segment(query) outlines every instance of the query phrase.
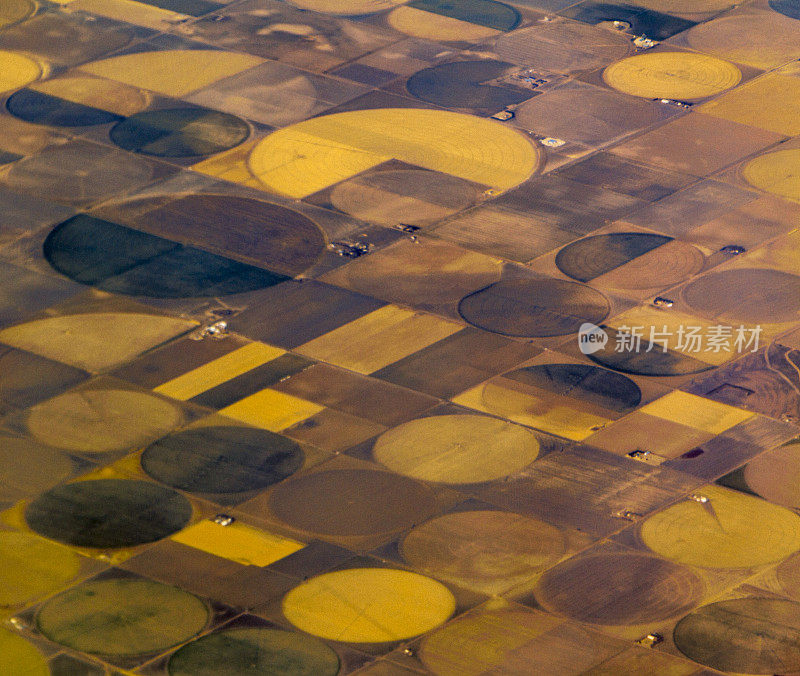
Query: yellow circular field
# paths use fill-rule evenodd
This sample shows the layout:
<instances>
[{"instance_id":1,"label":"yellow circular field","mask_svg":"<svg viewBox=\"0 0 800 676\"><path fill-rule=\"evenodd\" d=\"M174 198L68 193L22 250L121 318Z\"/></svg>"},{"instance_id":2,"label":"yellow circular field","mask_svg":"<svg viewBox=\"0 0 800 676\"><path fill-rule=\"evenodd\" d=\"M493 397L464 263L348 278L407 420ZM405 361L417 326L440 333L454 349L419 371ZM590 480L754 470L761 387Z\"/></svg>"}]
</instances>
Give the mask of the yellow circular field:
<instances>
[{"instance_id":1,"label":"yellow circular field","mask_svg":"<svg viewBox=\"0 0 800 676\"><path fill-rule=\"evenodd\" d=\"M40 66L37 62L30 58L14 52L0 50L0 92L6 92L18 89L27 85L39 78L42 72Z\"/></svg>"},{"instance_id":2,"label":"yellow circular field","mask_svg":"<svg viewBox=\"0 0 800 676\"><path fill-rule=\"evenodd\" d=\"M747 182L753 186L774 194L782 196L800 202L800 149L789 149L763 155L752 160L742 169L742 175Z\"/></svg>"},{"instance_id":3,"label":"yellow circular field","mask_svg":"<svg viewBox=\"0 0 800 676\"><path fill-rule=\"evenodd\" d=\"M390 9L404 3L409 0L291 0L291 4L303 9L342 16L355 16L375 13Z\"/></svg>"},{"instance_id":4,"label":"yellow circular field","mask_svg":"<svg viewBox=\"0 0 800 676\"><path fill-rule=\"evenodd\" d=\"M66 393L36 406L28 413L27 428L36 439L48 445L82 453L99 453L137 448L165 434L183 422L183 414L178 407L163 399L142 392L123 390L87 390Z\"/></svg>"},{"instance_id":5,"label":"yellow circular field","mask_svg":"<svg viewBox=\"0 0 800 676\"><path fill-rule=\"evenodd\" d=\"M17 674L21 676L49 676L51 672L44 657L33 645L20 636L4 629L0 629L0 673L7 674Z\"/></svg>"},{"instance_id":6,"label":"yellow circular field","mask_svg":"<svg viewBox=\"0 0 800 676\"><path fill-rule=\"evenodd\" d=\"M446 415L428 417L408 422L385 433L377 440L373 450L374 458L392 471L421 480L451 484L482 483L502 478L519 471L534 461L539 454L540 444L533 432L521 426L486 416L476 415Z\"/></svg>"},{"instance_id":7,"label":"yellow circular field","mask_svg":"<svg viewBox=\"0 0 800 676\"><path fill-rule=\"evenodd\" d=\"M521 133L494 121L463 114L435 110L391 108L348 112L314 118L272 133L255 146L248 160L250 170L270 191L300 199L393 159L465 179L497 190L507 190L524 181L538 169L543 156L541 150Z\"/></svg>"},{"instance_id":8,"label":"yellow circular field","mask_svg":"<svg viewBox=\"0 0 800 676\"><path fill-rule=\"evenodd\" d=\"M0 607L10 608L27 603L39 597L53 593L76 577L80 570L80 557L70 549L36 536L18 532L2 531L0 535Z\"/></svg>"},{"instance_id":9,"label":"yellow circular field","mask_svg":"<svg viewBox=\"0 0 800 676\"><path fill-rule=\"evenodd\" d=\"M473 41L485 39L499 34L498 30L485 26L418 9L413 7L398 7L387 16L387 23L394 29L407 35L419 38L446 42L451 41Z\"/></svg>"},{"instance_id":10,"label":"yellow circular field","mask_svg":"<svg viewBox=\"0 0 800 676\"><path fill-rule=\"evenodd\" d=\"M455 599L447 587L427 577L414 573L392 569L364 568L338 571L314 577L288 592L282 602L283 613L290 622L304 632L330 640L359 643L379 643L401 640L422 634L446 622L455 610Z\"/></svg>"},{"instance_id":11,"label":"yellow circular field","mask_svg":"<svg viewBox=\"0 0 800 676\"><path fill-rule=\"evenodd\" d=\"M45 318L13 326L0 331L0 342L57 361L90 371L101 371L128 361L144 351L162 343L197 326L196 322L163 316L133 313L88 313Z\"/></svg>"},{"instance_id":12,"label":"yellow circular field","mask_svg":"<svg viewBox=\"0 0 800 676\"><path fill-rule=\"evenodd\" d=\"M608 85L624 93L645 98L666 98L680 100L700 99L714 95L733 87L741 81L741 73L735 65L717 58L700 54L680 52L659 52L629 57L607 67L603 74L603 78Z\"/></svg>"},{"instance_id":13,"label":"yellow circular field","mask_svg":"<svg viewBox=\"0 0 800 676\"><path fill-rule=\"evenodd\" d=\"M641 540L653 551L669 559L685 564L708 568L748 568L781 561L800 549L800 516L789 510L748 495L716 486L705 486L697 494L709 498L706 503L686 499L646 519L641 528Z\"/></svg>"}]
</instances>

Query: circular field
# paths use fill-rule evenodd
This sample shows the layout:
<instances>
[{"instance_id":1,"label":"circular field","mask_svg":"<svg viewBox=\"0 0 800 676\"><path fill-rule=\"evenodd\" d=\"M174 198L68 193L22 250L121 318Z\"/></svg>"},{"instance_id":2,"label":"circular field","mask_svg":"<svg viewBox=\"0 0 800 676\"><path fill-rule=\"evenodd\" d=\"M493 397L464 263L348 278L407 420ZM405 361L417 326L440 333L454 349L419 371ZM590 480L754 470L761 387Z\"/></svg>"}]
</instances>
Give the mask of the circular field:
<instances>
[{"instance_id":1,"label":"circular field","mask_svg":"<svg viewBox=\"0 0 800 676\"><path fill-rule=\"evenodd\" d=\"M508 106L520 103L532 97L532 92L519 88L487 83L515 68L511 63L493 60L478 60L447 63L423 69L411 76L406 83L406 89L412 95L422 100L447 108L467 108L479 113L489 114L497 112Z\"/></svg>"},{"instance_id":2,"label":"circular field","mask_svg":"<svg viewBox=\"0 0 800 676\"><path fill-rule=\"evenodd\" d=\"M603 78L608 85L624 93L645 98L666 98L680 100L692 100L712 96L737 85L741 79L741 73L736 66L720 59L702 54L683 52L657 52L629 57L609 66L603 73Z\"/></svg>"},{"instance_id":3,"label":"circular field","mask_svg":"<svg viewBox=\"0 0 800 676\"><path fill-rule=\"evenodd\" d=\"M0 531L0 608L14 608L55 592L72 581L80 572L80 556L67 548L29 534L7 531Z\"/></svg>"},{"instance_id":4,"label":"circular field","mask_svg":"<svg viewBox=\"0 0 800 676\"><path fill-rule=\"evenodd\" d=\"M61 594L46 602L39 611L36 618L37 627L47 638L57 643L82 652L101 655L130 656L163 651L196 635L206 626L210 615L208 607L195 596L171 586L148 580L123 578L89 582Z\"/></svg>"},{"instance_id":5,"label":"circular field","mask_svg":"<svg viewBox=\"0 0 800 676\"><path fill-rule=\"evenodd\" d=\"M44 244L44 256L54 269L75 281L114 293L161 298L205 297L243 293L271 286L287 279L286 275L125 226L80 214L57 226L48 236ZM324 240L317 228L309 220L308 233L316 241L308 241L291 233L282 241L279 225L271 245L262 242L261 249L276 253L278 267L294 246L303 258L319 255ZM199 238L205 237L210 245L222 236L213 223L197 227ZM285 211L289 217L295 213L275 206L275 211ZM272 210L265 209L265 216L273 216ZM232 245L238 249L245 247L239 243Z\"/></svg>"},{"instance_id":6,"label":"circular field","mask_svg":"<svg viewBox=\"0 0 800 676\"><path fill-rule=\"evenodd\" d=\"M490 594L504 591L533 577L562 556L566 548L564 537L558 528L536 519L501 511L469 511L443 515L415 528L400 542L401 555L410 565L424 573Z\"/></svg>"},{"instance_id":7,"label":"circular field","mask_svg":"<svg viewBox=\"0 0 800 676\"><path fill-rule=\"evenodd\" d=\"M509 5L491 0L470 0L466 2L451 2L447 0L424 0L411 6L402 6L395 9L387 16L386 21L394 29L411 36L428 40L451 42L479 40L496 35L500 31L509 31L514 29L522 19L519 12Z\"/></svg>"},{"instance_id":8,"label":"circular field","mask_svg":"<svg viewBox=\"0 0 800 676\"><path fill-rule=\"evenodd\" d=\"M603 349L587 356L592 360L605 367L633 375L656 376L679 376L700 373L716 367L679 351L670 350L664 353L660 347L656 346L651 351L647 351L649 330L650 324L644 327L642 347L639 351L631 350L617 351L616 347L618 343L618 331L607 327L603 330L610 336L607 343ZM662 328L653 325L658 332Z\"/></svg>"},{"instance_id":9,"label":"circular field","mask_svg":"<svg viewBox=\"0 0 800 676\"><path fill-rule=\"evenodd\" d=\"M242 427L213 426L188 429L160 439L146 449L141 458L142 467L152 478L175 488L192 492L219 493L241 492L261 489L285 479L303 465L304 453L297 443L285 437L268 431Z\"/></svg>"},{"instance_id":10,"label":"circular field","mask_svg":"<svg viewBox=\"0 0 800 676\"><path fill-rule=\"evenodd\" d=\"M767 70L797 59L800 54L800 49L797 43L797 25L772 12L760 12L756 14L722 17L709 22L701 23L686 32L686 40L689 46L700 51L743 64ZM759 27L758 32L751 29L756 23Z\"/></svg>"},{"instance_id":11,"label":"circular field","mask_svg":"<svg viewBox=\"0 0 800 676\"><path fill-rule=\"evenodd\" d=\"M529 68L555 73L572 73L597 69L630 53L631 49L630 40L627 36L610 31L599 30L593 26L577 22L551 22L521 28L499 38L495 44L495 51L499 58Z\"/></svg>"},{"instance_id":12,"label":"circular field","mask_svg":"<svg viewBox=\"0 0 800 676\"><path fill-rule=\"evenodd\" d=\"M107 80L78 75L64 77L37 83L12 95L7 102L7 108L11 114L23 120L37 124L50 126L79 127L114 123L145 108L149 102L149 98L142 90Z\"/></svg>"},{"instance_id":13,"label":"circular field","mask_svg":"<svg viewBox=\"0 0 800 676\"><path fill-rule=\"evenodd\" d=\"M394 170L370 173L352 178L334 187L330 199L334 207L364 221L386 225L406 224L421 225L429 224L469 207L479 199L480 193L478 188L456 177L436 172L417 170Z\"/></svg>"},{"instance_id":14,"label":"circular field","mask_svg":"<svg viewBox=\"0 0 800 676\"><path fill-rule=\"evenodd\" d=\"M333 279L337 284L366 295L411 305L428 307L457 302L467 291L493 283L501 277L503 264L500 260L464 249L442 240L426 238L415 243L405 241L389 247L362 260L338 269L326 279Z\"/></svg>"},{"instance_id":15,"label":"circular field","mask_svg":"<svg viewBox=\"0 0 800 676\"><path fill-rule=\"evenodd\" d=\"M702 253L691 245L678 242L667 236L645 233L614 233L587 237L567 245L558 252L555 259L556 265L566 275L583 283L594 280L605 281L615 288L636 289L645 289L670 286L678 283L700 271L704 261Z\"/></svg>"},{"instance_id":16,"label":"circular field","mask_svg":"<svg viewBox=\"0 0 800 676\"><path fill-rule=\"evenodd\" d=\"M5 629L0 629L0 672L8 674L18 674L26 676L50 676L51 672L43 655L30 643L20 636Z\"/></svg>"},{"instance_id":17,"label":"circular field","mask_svg":"<svg viewBox=\"0 0 800 676\"><path fill-rule=\"evenodd\" d=\"M24 20L32 15L36 10L36 4L31 0L4 0L0 12L0 28L4 28Z\"/></svg>"},{"instance_id":18,"label":"circular field","mask_svg":"<svg viewBox=\"0 0 800 676\"><path fill-rule=\"evenodd\" d=\"M291 0L291 4L303 9L323 13L345 16L357 16L375 13L390 9L407 1L408 0Z\"/></svg>"},{"instance_id":19,"label":"circular field","mask_svg":"<svg viewBox=\"0 0 800 676\"><path fill-rule=\"evenodd\" d=\"M26 422L28 430L39 442L78 453L91 454L125 450L140 447L180 425L184 419L181 409L168 401L148 394L129 390L87 390L66 393L36 406L28 414Z\"/></svg>"},{"instance_id":20,"label":"circular field","mask_svg":"<svg viewBox=\"0 0 800 676\"><path fill-rule=\"evenodd\" d=\"M504 335L522 337L545 337L566 335L576 332L584 322L598 324L609 315L610 302L598 291L578 283L549 279L519 279L500 281L463 298L459 304L459 313L469 323L482 329Z\"/></svg>"},{"instance_id":21,"label":"circular field","mask_svg":"<svg viewBox=\"0 0 800 676\"><path fill-rule=\"evenodd\" d=\"M800 671L800 604L786 600L770 598L747 598L723 601L705 606L687 616L676 625L673 636L677 648L692 660L721 671L754 674L776 674Z\"/></svg>"},{"instance_id":22,"label":"circular field","mask_svg":"<svg viewBox=\"0 0 800 676\"><path fill-rule=\"evenodd\" d=\"M635 408L641 401L641 390L635 382L620 374L593 366L577 364L544 364L514 370L488 382L484 387L482 395L484 403L493 411L507 410L505 403L505 392L512 388L516 391L534 389L530 394L535 394L535 390L543 390L550 393L571 398L620 413L625 413Z\"/></svg>"},{"instance_id":23,"label":"circular field","mask_svg":"<svg viewBox=\"0 0 800 676\"><path fill-rule=\"evenodd\" d=\"M680 563L706 568L749 568L781 561L800 549L800 516L789 510L745 494L713 486L706 486L699 493L709 499L704 503L687 499L651 516L643 522L640 533L642 541L652 550L663 557Z\"/></svg>"},{"instance_id":24,"label":"circular field","mask_svg":"<svg viewBox=\"0 0 800 676\"><path fill-rule=\"evenodd\" d=\"M18 53L4 50L0 50L0 92L9 92L24 87L39 78L42 72L40 66L35 60ZM0 28L2 25L2 15L0 15Z\"/></svg>"},{"instance_id":25,"label":"circular field","mask_svg":"<svg viewBox=\"0 0 800 676\"><path fill-rule=\"evenodd\" d=\"M302 198L336 184L392 159L454 176L491 188L506 190L523 182L539 168L543 158L542 150L521 133L500 123L470 115L438 110L385 108L347 112L317 117L274 132L258 143L247 161L253 175L272 191L295 198Z\"/></svg>"},{"instance_id":26,"label":"circular field","mask_svg":"<svg viewBox=\"0 0 800 676\"><path fill-rule=\"evenodd\" d=\"M287 593L282 602L283 613L290 622L304 632L330 640L359 643L381 643L407 639L424 633L446 622L456 609L455 599L447 587L425 576L400 570L369 568L343 570L314 577Z\"/></svg>"},{"instance_id":27,"label":"circular field","mask_svg":"<svg viewBox=\"0 0 800 676\"><path fill-rule=\"evenodd\" d=\"M739 268L706 274L687 285L682 292L684 300L697 312L712 318L729 318L735 321L756 323L761 322L790 322L800 320L800 276L777 270Z\"/></svg>"},{"instance_id":28,"label":"circular field","mask_svg":"<svg viewBox=\"0 0 800 676\"><path fill-rule=\"evenodd\" d=\"M135 159L115 148L78 142L61 145L51 145L36 155L16 162L10 168L5 180L13 189L29 194L47 194L48 198L68 204L81 205L126 192L156 180L155 168L149 163Z\"/></svg>"},{"instance_id":29,"label":"circular field","mask_svg":"<svg viewBox=\"0 0 800 676\"><path fill-rule=\"evenodd\" d=\"M446 415L421 418L401 425L381 435L374 445L373 454L375 460L397 473L425 481L453 484L483 483L506 477L525 468L539 456L540 444L534 433L524 427L486 416L476 415Z\"/></svg>"},{"instance_id":30,"label":"circular field","mask_svg":"<svg viewBox=\"0 0 800 676\"><path fill-rule=\"evenodd\" d=\"M231 114L211 110L194 108L147 111L135 114L119 122L110 131L110 139L124 150L160 157L190 157L214 154L233 148L246 140L250 133L249 127L245 121Z\"/></svg>"},{"instance_id":31,"label":"circular field","mask_svg":"<svg viewBox=\"0 0 800 676\"><path fill-rule=\"evenodd\" d=\"M547 610L583 622L604 625L630 625L659 622L686 612L699 603L705 590L701 579L686 567L648 555L636 554L601 554L573 558L546 572L540 580L534 593L538 602Z\"/></svg>"},{"instance_id":32,"label":"circular field","mask_svg":"<svg viewBox=\"0 0 800 676\"><path fill-rule=\"evenodd\" d=\"M746 465L742 471L744 480L750 489L768 501L794 509L800 508L800 443L795 442L787 444L757 456Z\"/></svg>"},{"instance_id":33,"label":"circular field","mask_svg":"<svg viewBox=\"0 0 800 676\"><path fill-rule=\"evenodd\" d=\"M598 640L579 626L564 623L561 619L514 608L493 608L466 613L422 639L418 651L419 659L429 671L437 676L480 676L484 674L523 674L556 673L574 676L587 672L597 662Z\"/></svg>"},{"instance_id":34,"label":"circular field","mask_svg":"<svg viewBox=\"0 0 800 676\"><path fill-rule=\"evenodd\" d=\"M0 331L0 342L63 363L93 372L102 371L128 361L144 351L196 327L196 322L164 316L133 313L89 313L51 317L23 323ZM81 336L77 342L74 336Z\"/></svg>"},{"instance_id":35,"label":"circular field","mask_svg":"<svg viewBox=\"0 0 800 676\"><path fill-rule=\"evenodd\" d=\"M800 153L800 149L788 149L762 155L750 161L742 170L743 177L750 185L768 192L800 202Z\"/></svg>"},{"instance_id":36,"label":"circular field","mask_svg":"<svg viewBox=\"0 0 800 676\"><path fill-rule=\"evenodd\" d=\"M192 505L182 496L174 491L150 482L135 480L99 479L72 483L56 487L33 500L25 510L25 519L31 529L48 538L76 546L107 549L136 546L165 538L186 526L192 515Z\"/></svg>"},{"instance_id":37,"label":"circular field","mask_svg":"<svg viewBox=\"0 0 800 676\"><path fill-rule=\"evenodd\" d=\"M795 19L800 19L800 0L769 0L769 7L775 11L788 17Z\"/></svg>"},{"instance_id":38,"label":"circular field","mask_svg":"<svg viewBox=\"0 0 800 676\"><path fill-rule=\"evenodd\" d=\"M290 526L319 535L356 537L387 533L402 530L429 517L436 505L433 493L425 486L409 479L380 471L353 469L315 472L277 486L269 497L269 510L278 518Z\"/></svg>"},{"instance_id":39,"label":"circular field","mask_svg":"<svg viewBox=\"0 0 800 676\"><path fill-rule=\"evenodd\" d=\"M245 673L254 676L337 676L340 663L337 653L322 642L311 637L296 633L265 628L239 628L220 631L207 635L182 647L169 659L168 668L169 676L238 676Z\"/></svg>"}]
</instances>

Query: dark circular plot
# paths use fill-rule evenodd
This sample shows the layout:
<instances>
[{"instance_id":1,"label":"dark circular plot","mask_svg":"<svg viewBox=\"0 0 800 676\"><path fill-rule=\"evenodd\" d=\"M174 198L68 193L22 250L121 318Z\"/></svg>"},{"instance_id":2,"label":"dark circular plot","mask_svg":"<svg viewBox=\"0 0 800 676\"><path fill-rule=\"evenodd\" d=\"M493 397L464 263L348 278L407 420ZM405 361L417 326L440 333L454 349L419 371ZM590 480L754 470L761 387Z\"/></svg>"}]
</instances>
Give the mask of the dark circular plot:
<instances>
[{"instance_id":1,"label":"dark circular plot","mask_svg":"<svg viewBox=\"0 0 800 676\"><path fill-rule=\"evenodd\" d=\"M46 238L43 248L44 256L54 269L75 281L114 293L162 298L204 297L242 293L268 287L288 279L286 275L278 273L154 235L82 214L74 217L57 226Z\"/></svg>"},{"instance_id":2,"label":"dark circular plot","mask_svg":"<svg viewBox=\"0 0 800 676\"><path fill-rule=\"evenodd\" d=\"M121 578L89 582L67 591L49 600L41 607L36 618L37 627L48 639L65 646L90 654L130 656L163 651L196 635L206 626L210 613L206 604L192 594L168 585L144 579Z\"/></svg>"},{"instance_id":3,"label":"dark circular plot","mask_svg":"<svg viewBox=\"0 0 800 676\"><path fill-rule=\"evenodd\" d=\"M98 548L112 548L129 547L156 541L165 538L186 526L192 515L192 505L177 492L150 482L137 480L100 479L72 483L55 487L32 501L25 511L25 519L30 528L44 537L75 546Z\"/></svg>"},{"instance_id":4,"label":"dark circular plot","mask_svg":"<svg viewBox=\"0 0 800 676\"><path fill-rule=\"evenodd\" d=\"M682 619L675 627L673 636L677 648L692 660L722 671L755 674L776 674L800 671L800 604L787 600L771 598L745 598L718 602L703 607Z\"/></svg>"},{"instance_id":5,"label":"dark circular plot","mask_svg":"<svg viewBox=\"0 0 800 676\"><path fill-rule=\"evenodd\" d=\"M141 464L146 473L155 479L175 488L192 492L215 493L231 493L261 489L285 479L303 465L304 453L297 443L283 436L264 430L241 427L218 426L189 429L160 439L145 450L141 458Z\"/></svg>"},{"instance_id":6,"label":"dark circular plot","mask_svg":"<svg viewBox=\"0 0 800 676\"><path fill-rule=\"evenodd\" d=\"M501 281L463 298L459 305L459 312L466 321L480 328L504 335L524 337L542 337L566 335L577 331L584 322L599 324L609 313L610 305L604 294L582 284L550 279L521 279Z\"/></svg>"},{"instance_id":7,"label":"dark circular plot","mask_svg":"<svg viewBox=\"0 0 800 676\"><path fill-rule=\"evenodd\" d=\"M411 479L386 472L356 469L315 472L277 486L269 499L269 507L274 515L289 525L311 533L335 536L365 536L402 530L428 517L435 509L435 496L427 487Z\"/></svg>"},{"instance_id":8,"label":"dark circular plot","mask_svg":"<svg viewBox=\"0 0 800 676\"><path fill-rule=\"evenodd\" d=\"M700 578L687 567L644 554L603 554L573 558L546 572L538 583L535 593L536 599L547 609L583 622L605 625L627 625L657 622L685 613L699 602L704 592L704 586Z\"/></svg>"},{"instance_id":9,"label":"dark circular plot","mask_svg":"<svg viewBox=\"0 0 800 676\"><path fill-rule=\"evenodd\" d=\"M502 376L505 379L552 392L559 395L571 397L622 413L634 408L641 402L641 390L634 381L617 373L589 365L575 364L545 364L518 369Z\"/></svg>"},{"instance_id":10,"label":"dark circular plot","mask_svg":"<svg viewBox=\"0 0 800 676\"><path fill-rule=\"evenodd\" d=\"M800 19L800 0L770 0L769 5L773 10L793 19Z\"/></svg>"},{"instance_id":11,"label":"dark circular plot","mask_svg":"<svg viewBox=\"0 0 800 676\"><path fill-rule=\"evenodd\" d=\"M587 282L624 264L643 254L672 241L672 238L663 235L640 233L615 233L603 235L593 236L578 240L562 248L556 255L555 262L558 268L566 275L582 282Z\"/></svg>"},{"instance_id":12,"label":"dark circular plot","mask_svg":"<svg viewBox=\"0 0 800 676\"><path fill-rule=\"evenodd\" d=\"M244 674L271 676L335 676L339 671L339 658L335 651L319 640L302 634L266 628L242 628L212 633L186 645L173 654L168 663L168 671L171 676L237 676Z\"/></svg>"},{"instance_id":13,"label":"dark circular plot","mask_svg":"<svg viewBox=\"0 0 800 676\"><path fill-rule=\"evenodd\" d=\"M715 318L724 316L741 322L790 322L800 320L800 276L773 269L742 268L709 273L688 284L683 290L683 298L696 311Z\"/></svg>"},{"instance_id":14,"label":"dark circular plot","mask_svg":"<svg viewBox=\"0 0 800 676\"><path fill-rule=\"evenodd\" d=\"M184 108L140 112L116 124L110 131L111 140L125 150L160 157L188 157L215 154L239 145L249 136L250 130L246 122L231 114L211 110L194 108Z\"/></svg>"},{"instance_id":15,"label":"dark circular plot","mask_svg":"<svg viewBox=\"0 0 800 676\"><path fill-rule=\"evenodd\" d=\"M12 95L8 100L6 106L11 114L25 121L52 126L79 127L103 124L109 124L120 120L120 116L107 111L51 96L32 89L23 89Z\"/></svg>"},{"instance_id":16,"label":"dark circular plot","mask_svg":"<svg viewBox=\"0 0 800 676\"><path fill-rule=\"evenodd\" d=\"M603 328L609 337L605 347L592 354L586 356L590 359L605 367L633 375L656 376L676 376L694 374L715 368L715 366L676 351L670 350L664 352L658 346L647 352L648 342L644 339L640 350L617 350L617 331L611 328Z\"/></svg>"},{"instance_id":17,"label":"dark circular plot","mask_svg":"<svg viewBox=\"0 0 800 676\"><path fill-rule=\"evenodd\" d=\"M407 81L406 86L409 93L418 98L448 108L466 108L485 113L494 113L507 106L519 103L531 97L532 93L519 88L490 82L514 67L511 63L493 60L478 60L447 63L424 69L416 73Z\"/></svg>"}]
</instances>

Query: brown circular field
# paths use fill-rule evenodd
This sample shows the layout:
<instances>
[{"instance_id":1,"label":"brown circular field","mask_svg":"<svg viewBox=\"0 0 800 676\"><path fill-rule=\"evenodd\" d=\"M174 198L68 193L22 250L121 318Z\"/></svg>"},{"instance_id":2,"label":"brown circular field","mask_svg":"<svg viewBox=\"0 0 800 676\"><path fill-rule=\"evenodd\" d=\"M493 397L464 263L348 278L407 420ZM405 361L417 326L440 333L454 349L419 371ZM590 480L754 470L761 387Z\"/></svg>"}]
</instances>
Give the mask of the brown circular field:
<instances>
[{"instance_id":1,"label":"brown circular field","mask_svg":"<svg viewBox=\"0 0 800 676\"><path fill-rule=\"evenodd\" d=\"M750 268L738 268L706 274L687 285L682 292L685 301L698 312L713 319L724 318L744 322L790 322L800 320L800 276L777 270Z\"/></svg>"},{"instance_id":2,"label":"brown circular field","mask_svg":"<svg viewBox=\"0 0 800 676\"><path fill-rule=\"evenodd\" d=\"M544 337L565 335L576 332L584 322L598 324L608 316L611 304L602 293L582 284L550 279L519 279L501 281L463 298L459 305L459 313L467 322L485 330L504 335L523 337Z\"/></svg>"},{"instance_id":3,"label":"brown circular field","mask_svg":"<svg viewBox=\"0 0 800 676\"><path fill-rule=\"evenodd\" d=\"M605 625L629 625L656 622L684 613L699 603L704 592L704 586L700 578L684 566L644 554L601 554L573 558L546 572L538 583L535 593L537 601L548 610L584 622Z\"/></svg>"},{"instance_id":4,"label":"brown circular field","mask_svg":"<svg viewBox=\"0 0 800 676\"><path fill-rule=\"evenodd\" d=\"M788 600L769 598L748 598L723 601L705 606L685 617L675 626L673 638L678 649L692 660L721 671L754 674L783 674L800 670L800 604Z\"/></svg>"},{"instance_id":5,"label":"brown circular field","mask_svg":"<svg viewBox=\"0 0 800 676\"><path fill-rule=\"evenodd\" d=\"M416 569L431 575L490 593L497 593L534 576L562 556L565 550L564 536L558 528L533 518L502 511L467 511L443 515L415 528L403 539L400 549L404 559Z\"/></svg>"},{"instance_id":6,"label":"brown circular field","mask_svg":"<svg viewBox=\"0 0 800 676\"><path fill-rule=\"evenodd\" d=\"M360 469L343 469L317 472L278 485L269 497L269 508L272 514L290 526L315 534L333 536L367 536L402 530L427 518L435 509L435 497L429 489L413 480L386 472Z\"/></svg>"}]
</instances>

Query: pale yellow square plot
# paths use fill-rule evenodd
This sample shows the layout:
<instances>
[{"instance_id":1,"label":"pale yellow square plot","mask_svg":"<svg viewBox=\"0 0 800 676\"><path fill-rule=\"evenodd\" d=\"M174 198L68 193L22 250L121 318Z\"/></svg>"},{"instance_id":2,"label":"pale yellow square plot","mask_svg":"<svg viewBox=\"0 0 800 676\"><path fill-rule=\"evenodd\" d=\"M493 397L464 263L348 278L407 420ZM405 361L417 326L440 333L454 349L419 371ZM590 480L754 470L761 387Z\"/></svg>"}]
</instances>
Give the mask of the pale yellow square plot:
<instances>
[{"instance_id":1,"label":"pale yellow square plot","mask_svg":"<svg viewBox=\"0 0 800 676\"><path fill-rule=\"evenodd\" d=\"M755 79L701 106L700 111L706 114L789 136L800 134L800 77L792 75L774 72Z\"/></svg>"},{"instance_id":2,"label":"pale yellow square plot","mask_svg":"<svg viewBox=\"0 0 800 676\"><path fill-rule=\"evenodd\" d=\"M225 527L210 520L204 520L193 525L172 536L172 540L219 557L247 565L265 567L304 548L304 543L272 534L237 521Z\"/></svg>"},{"instance_id":3,"label":"pale yellow square plot","mask_svg":"<svg viewBox=\"0 0 800 676\"><path fill-rule=\"evenodd\" d=\"M172 23L188 18L189 16L131 0L74 0L69 7L73 10L79 10L119 21L157 30L163 30Z\"/></svg>"},{"instance_id":4,"label":"pale yellow square plot","mask_svg":"<svg viewBox=\"0 0 800 676\"><path fill-rule=\"evenodd\" d=\"M284 354L284 350L261 343L255 342L244 346L206 364L179 376L156 387L154 391L165 396L184 401L192 398L270 361Z\"/></svg>"},{"instance_id":5,"label":"pale yellow square plot","mask_svg":"<svg viewBox=\"0 0 800 676\"><path fill-rule=\"evenodd\" d=\"M269 389L264 389L237 402L219 411L221 415L258 427L272 431L278 432L294 425L322 411L324 407L300 398Z\"/></svg>"},{"instance_id":6,"label":"pale yellow square plot","mask_svg":"<svg viewBox=\"0 0 800 676\"><path fill-rule=\"evenodd\" d=\"M753 417L756 414L695 395L679 391L674 391L646 405L640 409L643 413L691 427L717 435Z\"/></svg>"},{"instance_id":7,"label":"pale yellow square plot","mask_svg":"<svg viewBox=\"0 0 800 676\"><path fill-rule=\"evenodd\" d=\"M435 317L390 305L379 309L296 348L295 352L364 374L369 374L397 361L455 333L463 328L460 324Z\"/></svg>"},{"instance_id":8,"label":"pale yellow square plot","mask_svg":"<svg viewBox=\"0 0 800 676\"><path fill-rule=\"evenodd\" d=\"M486 406L484 395L485 384L466 391L452 399L453 402L477 410L501 416L506 419L575 441L582 441L595 432L595 428L609 423L610 419L585 411L565 403L557 403L554 396L547 400L525 393L511 389L504 389L503 395L502 410L496 406ZM493 401L497 401L499 393L496 388L493 395Z\"/></svg>"}]
</instances>

